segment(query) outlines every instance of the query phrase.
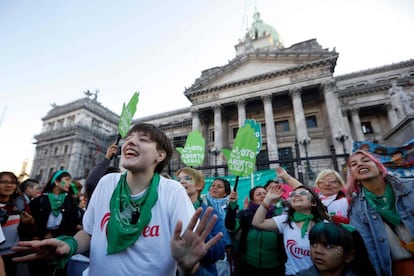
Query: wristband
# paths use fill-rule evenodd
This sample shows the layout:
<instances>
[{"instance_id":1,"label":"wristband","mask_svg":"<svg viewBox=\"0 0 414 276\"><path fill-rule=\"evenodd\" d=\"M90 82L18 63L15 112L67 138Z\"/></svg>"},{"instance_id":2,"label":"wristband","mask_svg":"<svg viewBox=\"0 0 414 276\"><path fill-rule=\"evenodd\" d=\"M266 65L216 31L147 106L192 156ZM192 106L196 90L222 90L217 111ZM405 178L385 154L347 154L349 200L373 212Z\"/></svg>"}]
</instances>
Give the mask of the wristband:
<instances>
[{"instance_id":1,"label":"wristband","mask_svg":"<svg viewBox=\"0 0 414 276\"><path fill-rule=\"evenodd\" d=\"M55 238L65 243L70 247L70 251L68 255L60 257L52 261L52 264L58 269L63 269L66 265L70 258L77 252L78 244L76 240L71 236L70 236L62 235L64 236L59 236Z\"/></svg>"},{"instance_id":2,"label":"wristband","mask_svg":"<svg viewBox=\"0 0 414 276\"><path fill-rule=\"evenodd\" d=\"M266 209L270 209L270 205L268 204L263 200L261 203L262 206Z\"/></svg>"}]
</instances>

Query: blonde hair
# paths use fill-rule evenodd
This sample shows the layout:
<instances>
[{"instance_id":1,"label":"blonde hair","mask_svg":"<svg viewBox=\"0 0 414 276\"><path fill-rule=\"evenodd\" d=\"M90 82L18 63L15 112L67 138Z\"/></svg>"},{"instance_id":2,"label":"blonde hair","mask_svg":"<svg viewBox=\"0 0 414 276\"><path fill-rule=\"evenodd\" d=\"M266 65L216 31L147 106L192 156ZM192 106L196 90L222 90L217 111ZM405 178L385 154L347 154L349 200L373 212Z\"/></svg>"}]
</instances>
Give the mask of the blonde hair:
<instances>
[{"instance_id":1,"label":"blonde hair","mask_svg":"<svg viewBox=\"0 0 414 276\"><path fill-rule=\"evenodd\" d=\"M178 176L181 172L185 173L193 178L195 186L199 188L201 188L200 191L203 190L205 183L204 177L202 173L198 170L188 167L183 167L176 172L176 176Z\"/></svg>"},{"instance_id":2,"label":"blonde hair","mask_svg":"<svg viewBox=\"0 0 414 276\"><path fill-rule=\"evenodd\" d=\"M330 169L323 169L318 175L314 183L315 183L316 187L320 188L319 187L319 182L320 180L328 175L333 174L338 182L339 182L342 187L344 187L345 182L344 181L340 174L334 170Z\"/></svg>"}]
</instances>

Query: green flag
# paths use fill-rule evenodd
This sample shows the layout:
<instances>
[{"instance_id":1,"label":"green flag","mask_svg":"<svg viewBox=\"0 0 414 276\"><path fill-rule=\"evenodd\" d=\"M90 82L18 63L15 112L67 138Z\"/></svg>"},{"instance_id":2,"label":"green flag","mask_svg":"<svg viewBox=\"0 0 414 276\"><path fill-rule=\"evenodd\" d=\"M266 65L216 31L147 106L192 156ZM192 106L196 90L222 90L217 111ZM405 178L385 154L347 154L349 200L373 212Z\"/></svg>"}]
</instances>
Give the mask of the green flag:
<instances>
[{"instance_id":1,"label":"green flag","mask_svg":"<svg viewBox=\"0 0 414 276\"><path fill-rule=\"evenodd\" d=\"M255 167L256 159L256 153L258 140L256 136L253 128L249 125L245 125L238 130L231 152L229 149L222 149L222 151L227 160L228 167L231 174L238 176L246 176L250 174L254 171Z\"/></svg>"},{"instance_id":2,"label":"green flag","mask_svg":"<svg viewBox=\"0 0 414 276\"><path fill-rule=\"evenodd\" d=\"M130 100L127 105L123 104L123 108L119 121L118 130L121 137L123 138L127 135L131 122L136 110L137 105L139 98L139 92L135 92Z\"/></svg>"},{"instance_id":3,"label":"green flag","mask_svg":"<svg viewBox=\"0 0 414 276\"><path fill-rule=\"evenodd\" d=\"M261 125L258 121L257 123L254 119L246 119L244 123L244 125L250 125L254 130L255 136L257 137L258 141L257 145L256 154L259 154L261 150L262 144L262 140Z\"/></svg>"},{"instance_id":4,"label":"green flag","mask_svg":"<svg viewBox=\"0 0 414 276\"><path fill-rule=\"evenodd\" d=\"M184 148L180 147L176 147L176 150L180 153L182 162L188 166L198 166L202 164L204 160L205 150L205 140L202 136L200 132L197 130L188 134Z\"/></svg>"}]
</instances>

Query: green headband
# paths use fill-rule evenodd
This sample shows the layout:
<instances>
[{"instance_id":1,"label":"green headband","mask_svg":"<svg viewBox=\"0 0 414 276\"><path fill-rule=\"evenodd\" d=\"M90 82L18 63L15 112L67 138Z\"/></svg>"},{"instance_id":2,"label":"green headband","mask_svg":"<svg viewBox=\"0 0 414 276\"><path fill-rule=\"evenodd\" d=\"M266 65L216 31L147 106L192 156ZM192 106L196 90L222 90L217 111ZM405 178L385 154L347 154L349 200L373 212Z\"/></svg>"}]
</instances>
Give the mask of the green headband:
<instances>
[{"instance_id":1,"label":"green headband","mask_svg":"<svg viewBox=\"0 0 414 276\"><path fill-rule=\"evenodd\" d=\"M68 173L68 174L70 173L66 170L58 170L53 176L51 180L51 185L53 185L53 184L59 176L63 174L64 173Z\"/></svg>"}]
</instances>

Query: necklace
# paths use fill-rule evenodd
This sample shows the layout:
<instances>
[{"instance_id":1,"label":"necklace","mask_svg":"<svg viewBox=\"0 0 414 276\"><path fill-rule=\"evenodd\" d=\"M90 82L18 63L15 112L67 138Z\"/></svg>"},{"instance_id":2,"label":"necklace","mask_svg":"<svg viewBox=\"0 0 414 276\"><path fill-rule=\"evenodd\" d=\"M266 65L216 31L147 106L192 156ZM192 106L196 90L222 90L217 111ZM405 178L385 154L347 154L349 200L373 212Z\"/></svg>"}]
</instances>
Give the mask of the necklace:
<instances>
[{"instance_id":1,"label":"necklace","mask_svg":"<svg viewBox=\"0 0 414 276\"><path fill-rule=\"evenodd\" d=\"M131 207L133 207L134 210L131 213L131 219L130 223L132 224L136 224L138 221L140 217L141 213L141 206L145 204L145 200L143 196L141 199L135 200L131 199L130 201Z\"/></svg>"}]
</instances>

